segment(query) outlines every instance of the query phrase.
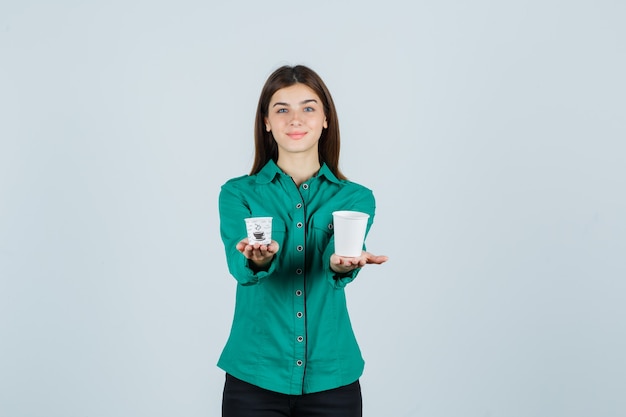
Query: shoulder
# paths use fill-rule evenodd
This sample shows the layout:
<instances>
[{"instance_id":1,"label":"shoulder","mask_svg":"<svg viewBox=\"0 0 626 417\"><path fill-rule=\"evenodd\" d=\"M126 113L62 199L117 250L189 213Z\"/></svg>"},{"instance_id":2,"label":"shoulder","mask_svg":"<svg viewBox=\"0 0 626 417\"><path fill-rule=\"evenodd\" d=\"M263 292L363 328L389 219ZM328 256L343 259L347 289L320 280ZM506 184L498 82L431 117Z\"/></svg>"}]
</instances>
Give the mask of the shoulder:
<instances>
[{"instance_id":1,"label":"shoulder","mask_svg":"<svg viewBox=\"0 0 626 417\"><path fill-rule=\"evenodd\" d=\"M339 180L337 184L339 187L335 194L335 198L339 201L343 201L345 206L355 205L369 207L374 207L376 203L373 191L369 188L359 183L348 180ZM361 211L368 211L366 210L358 210Z\"/></svg>"},{"instance_id":2,"label":"shoulder","mask_svg":"<svg viewBox=\"0 0 626 417\"><path fill-rule=\"evenodd\" d=\"M246 188L250 186L251 184L255 182L256 176L246 175L241 176L232 178L228 180L222 185L222 189L231 189Z\"/></svg>"},{"instance_id":3,"label":"shoulder","mask_svg":"<svg viewBox=\"0 0 626 417\"><path fill-rule=\"evenodd\" d=\"M238 177L232 178L226 181L221 187L219 195L220 195L220 200L233 198L240 199L244 199L246 195L250 193L250 190L254 189L255 185L255 176L243 175Z\"/></svg>"},{"instance_id":4,"label":"shoulder","mask_svg":"<svg viewBox=\"0 0 626 417\"><path fill-rule=\"evenodd\" d=\"M361 184L348 180L339 180L339 185L346 190L357 193L368 194L373 195L373 191L367 187Z\"/></svg>"}]
</instances>

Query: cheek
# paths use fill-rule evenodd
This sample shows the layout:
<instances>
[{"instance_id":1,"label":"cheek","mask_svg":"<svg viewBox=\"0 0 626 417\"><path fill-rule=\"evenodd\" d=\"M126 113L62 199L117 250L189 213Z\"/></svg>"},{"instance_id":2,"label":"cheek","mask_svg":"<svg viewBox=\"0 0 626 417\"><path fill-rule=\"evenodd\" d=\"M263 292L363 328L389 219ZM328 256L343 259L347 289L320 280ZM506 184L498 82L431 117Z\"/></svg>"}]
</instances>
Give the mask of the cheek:
<instances>
[{"instance_id":1,"label":"cheek","mask_svg":"<svg viewBox=\"0 0 626 417\"><path fill-rule=\"evenodd\" d=\"M277 128L284 124L284 118L283 118L279 116L273 116L275 117L270 117L266 118L266 126L273 128Z\"/></svg>"},{"instance_id":2,"label":"cheek","mask_svg":"<svg viewBox=\"0 0 626 417\"><path fill-rule=\"evenodd\" d=\"M316 117L310 117L306 120L309 125L319 127L319 128L326 127L326 120L322 118Z\"/></svg>"}]
</instances>

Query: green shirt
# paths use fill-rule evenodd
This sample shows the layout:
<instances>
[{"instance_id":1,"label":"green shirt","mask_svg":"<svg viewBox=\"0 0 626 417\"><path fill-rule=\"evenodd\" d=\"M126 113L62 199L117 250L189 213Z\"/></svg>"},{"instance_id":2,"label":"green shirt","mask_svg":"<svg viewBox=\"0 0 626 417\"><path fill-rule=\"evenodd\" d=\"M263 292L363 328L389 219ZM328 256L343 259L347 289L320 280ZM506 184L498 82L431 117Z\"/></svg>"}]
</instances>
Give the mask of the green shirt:
<instances>
[{"instance_id":1,"label":"green shirt","mask_svg":"<svg viewBox=\"0 0 626 417\"><path fill-rule=\"evenodd\" d=\"M361 376L364 364L348 315L344 287L356 277L358 270L342 275L333 272L328 265L334 250L332 211L341 210L361 211L370 214L367 230L371 227L375 210L375 201L371 190L350 181L338 179L324 163L317 175L298 186L271 160L258 174L231 179L222 186L219 202L221 236L225 247L229 271L238 282L234 317L229 338L217 365L235 377L265 389L292 395L322 391L353 383ZM244 217L272 216L272 237L281 247L266 271L256 272L249 267L248 261L236 248L236 244L247 236Z\"/></svg>"}]
</instances>

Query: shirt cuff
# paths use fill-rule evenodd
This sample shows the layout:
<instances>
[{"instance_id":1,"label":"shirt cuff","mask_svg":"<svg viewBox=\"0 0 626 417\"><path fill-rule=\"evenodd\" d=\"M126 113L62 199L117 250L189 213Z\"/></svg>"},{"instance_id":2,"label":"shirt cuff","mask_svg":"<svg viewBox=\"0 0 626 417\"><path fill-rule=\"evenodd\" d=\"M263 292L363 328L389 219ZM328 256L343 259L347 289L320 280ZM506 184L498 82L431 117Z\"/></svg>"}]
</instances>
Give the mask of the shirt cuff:
<instances>
[{"instance_id":1,"label":"shirt cuff","mask_svg":"<svg viewBox=\"0 0 626 417\"><path fill-rule=\"evenodd\" d=\"M353 281L361 270L361 268L358 268L346 273L338 273L332 270L329 265L330 272L332 275L332 283L335 288L343 288L349 283Z\"/></svg>"},{"instance_id":2,"label":"shirt cuff","mask_svg":"<svg viewBox=\"0 0 626 417\"><path fill-rule=\"evenodd\" d=\"M241 256L242 260L240 266L242 274L240 276L244 277L243 281L242 279L238 280L240 284L245 286L250 285L254 285L261 284L264 280L275 272L276 268L275 256L271 261L267 270L263 270L257 271L250 267L249 260L243 256Z\"/></svg>"}]
</instances>

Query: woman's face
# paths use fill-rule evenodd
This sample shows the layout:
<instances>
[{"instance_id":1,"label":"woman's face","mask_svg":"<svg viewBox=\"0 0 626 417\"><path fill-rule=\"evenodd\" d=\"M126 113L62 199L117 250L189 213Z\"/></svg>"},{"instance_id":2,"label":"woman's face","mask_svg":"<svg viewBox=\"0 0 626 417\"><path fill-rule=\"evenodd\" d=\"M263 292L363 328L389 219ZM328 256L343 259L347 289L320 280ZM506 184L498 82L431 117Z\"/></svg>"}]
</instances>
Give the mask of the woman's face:
<instances>
[{"instance_id":1,"label":"woman's face","mask_svg":"<svg viewBox=\"0 0 626 417\"><path fill-rule=\"evenodd\" d=\"M318 149L317 145L324 128L328 127L322 101L312 89L305 85L298 83L278 90L271 97L268 110L268 115L265 119L266 131L271 132L279 148L279 157L294 153L313 153L317 156Z\"/></svg>"}]
</instances>

